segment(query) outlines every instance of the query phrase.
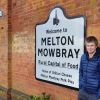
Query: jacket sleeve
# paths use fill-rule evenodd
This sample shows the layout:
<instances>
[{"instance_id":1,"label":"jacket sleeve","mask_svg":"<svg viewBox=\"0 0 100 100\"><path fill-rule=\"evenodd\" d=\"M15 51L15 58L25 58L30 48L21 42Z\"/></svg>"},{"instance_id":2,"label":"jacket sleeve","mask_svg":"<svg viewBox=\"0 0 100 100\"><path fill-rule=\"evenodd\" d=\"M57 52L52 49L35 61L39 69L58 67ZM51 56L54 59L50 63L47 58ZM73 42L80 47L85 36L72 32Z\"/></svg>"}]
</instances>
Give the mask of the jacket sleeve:
<instances>
[{"instance_id":1,"label":"jacket sleeve","mask_svg":"<svg viewBox=\"0 0 100 100\"><path fill-rule=\"evenodd\" d=\"M99 89L98 93L99 98L100 100L100 58L99 61L99 67L98 65L99 69L99 88L98 91Z\"/></svg>"},{"instance_id":2,"label":"jacket sleeve","mask_svg":"<svg viewBox=\"0 0 100 100\"><path fill-rule=\"evenodd\" d=\"M79 89L83 88L82 87L83 81L83 73L82 60L82 56L81 58L79 71Z\"/></svg>"}]
</instances>

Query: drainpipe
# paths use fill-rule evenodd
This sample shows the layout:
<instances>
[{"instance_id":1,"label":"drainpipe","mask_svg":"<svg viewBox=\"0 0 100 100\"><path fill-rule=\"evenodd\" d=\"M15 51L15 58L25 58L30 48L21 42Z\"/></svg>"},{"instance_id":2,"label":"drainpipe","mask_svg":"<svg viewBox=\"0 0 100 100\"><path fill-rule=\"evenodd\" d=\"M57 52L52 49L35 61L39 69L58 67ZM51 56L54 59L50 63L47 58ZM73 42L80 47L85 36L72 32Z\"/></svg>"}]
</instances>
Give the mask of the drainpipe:
<instances>
[{"instance_id":1,"label":"drainpipe","mask_svg":"<svg viewBox=\"0 0 100 100\"><path fill-rule=\"evenodd\" d=\"M12 100L11 94L12 84L12 21L11 23L12 15L12 0L7 0L8 4L8 87L7 96L7 100Z\"/></svg>"}]
</instances>

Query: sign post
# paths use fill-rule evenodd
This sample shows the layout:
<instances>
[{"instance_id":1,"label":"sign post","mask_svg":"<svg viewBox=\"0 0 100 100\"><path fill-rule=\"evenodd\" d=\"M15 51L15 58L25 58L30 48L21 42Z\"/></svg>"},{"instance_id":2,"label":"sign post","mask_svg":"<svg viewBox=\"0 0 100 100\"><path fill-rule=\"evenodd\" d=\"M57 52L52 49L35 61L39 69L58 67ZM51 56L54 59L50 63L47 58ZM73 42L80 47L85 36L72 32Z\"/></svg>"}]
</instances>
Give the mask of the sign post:
<instances>
[{"instance_id":1,"label":"sign post","mask_svg":"<svg viewBox=\"0 0 100 100\"><path fill-rule=\"evenodd\" d=\"M78 80L79 82L79 68L81 55L84 53L84 39L85 23L85 19L83 16L73 17L67 17L64 15L64 11L59 7L55 7L51 12L49 17L47 21L45 23L39 24L36 25L36 79L44 81L61 85L70 87L77 88L79 87Z\"/></svg>"}]
</instances>

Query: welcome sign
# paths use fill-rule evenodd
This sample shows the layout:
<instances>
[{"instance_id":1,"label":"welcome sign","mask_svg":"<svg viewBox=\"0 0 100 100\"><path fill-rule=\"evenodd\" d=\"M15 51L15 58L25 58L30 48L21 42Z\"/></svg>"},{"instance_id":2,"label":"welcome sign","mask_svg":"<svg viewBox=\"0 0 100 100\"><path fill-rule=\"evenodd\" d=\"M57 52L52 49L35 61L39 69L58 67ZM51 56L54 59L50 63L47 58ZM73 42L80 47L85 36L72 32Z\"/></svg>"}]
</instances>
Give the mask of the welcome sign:
<instances>
[{"instance_id":1,"label":"welcome sign","mask_svg":"<svg viewBox=\"0 0 100 100\"><path fill-rule=\"evenodd\" d=\"M58 7L55 7L51 12L49 17L47 21L45 23L39 24L36 25L36 79L37 79L48 82L70 87L77 88L79 87L78 80L79 82L79 72L80 60L81 56L84 52L84 39L85 19L83 16L73 17L66 17L62 8Z\"/></svg>"}]
</instances>

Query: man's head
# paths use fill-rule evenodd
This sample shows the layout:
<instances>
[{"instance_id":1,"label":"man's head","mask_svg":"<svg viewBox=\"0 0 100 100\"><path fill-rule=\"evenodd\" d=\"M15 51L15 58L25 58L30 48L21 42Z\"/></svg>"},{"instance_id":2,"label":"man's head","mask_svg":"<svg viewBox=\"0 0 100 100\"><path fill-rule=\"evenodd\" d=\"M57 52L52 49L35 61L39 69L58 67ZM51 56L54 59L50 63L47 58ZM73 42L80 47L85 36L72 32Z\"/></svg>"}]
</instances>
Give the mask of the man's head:
<instances>
[{"instance_id":1,"label":"man's head","mask_svg":"<svg viewBox=\"0 0 100 100\"><path fill-rule=\"evenodd\" d=\"M98 45L98 39L97 41L96 37L92 36L90 36L86 38L85 43L87 51L89 54L92 54L96 52L96 49Z\"/></svg>"}]
</instances>

